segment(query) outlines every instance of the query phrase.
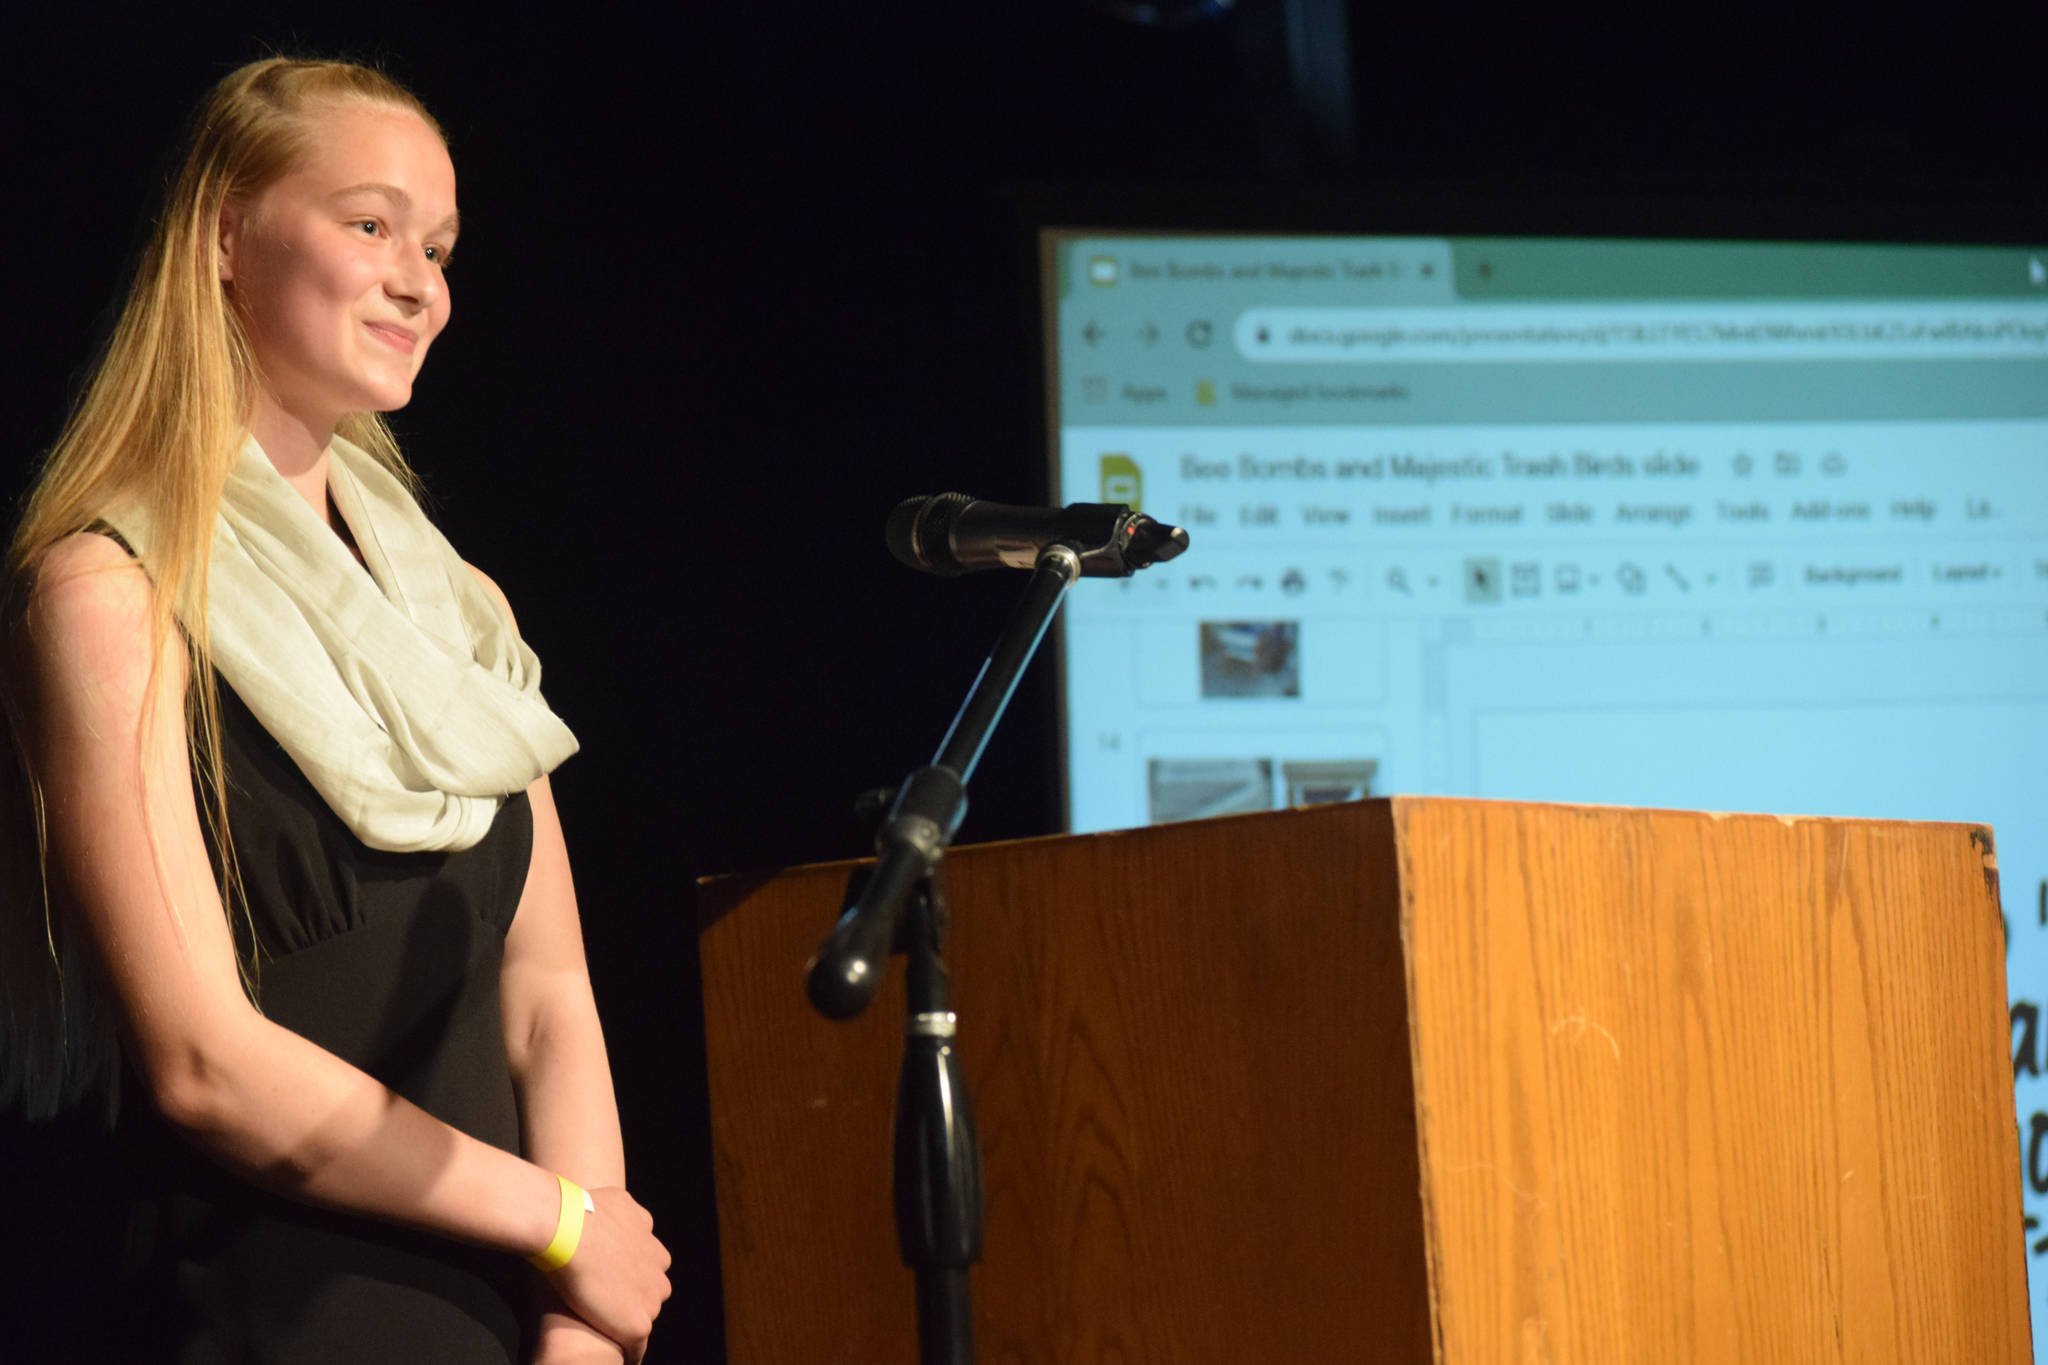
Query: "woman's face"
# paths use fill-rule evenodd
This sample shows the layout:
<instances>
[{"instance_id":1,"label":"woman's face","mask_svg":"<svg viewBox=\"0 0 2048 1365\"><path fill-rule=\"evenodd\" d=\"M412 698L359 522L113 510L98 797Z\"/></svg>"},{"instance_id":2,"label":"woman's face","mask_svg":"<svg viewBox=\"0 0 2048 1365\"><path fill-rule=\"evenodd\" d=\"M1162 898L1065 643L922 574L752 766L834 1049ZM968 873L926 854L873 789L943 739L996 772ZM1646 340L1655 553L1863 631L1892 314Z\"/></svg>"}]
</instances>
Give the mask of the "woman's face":
<instances>
[{"instance_id":1,"label":"woman's face","mask_svg":"<svg viewBox=\"0 0 2048 1365\"><path fill-rule=\"evenodd\" d=\"M242 210L232 206L222 215L221 276L246 329L259 369L263 398L323 440L345 413L403 408L430 345L449 319L450 301L443 272L456 235L455 181L451 161L436 133L411 111L366 104L340 104L314 115L312 142L303 161Z\"/></svg>"}]
</instances>

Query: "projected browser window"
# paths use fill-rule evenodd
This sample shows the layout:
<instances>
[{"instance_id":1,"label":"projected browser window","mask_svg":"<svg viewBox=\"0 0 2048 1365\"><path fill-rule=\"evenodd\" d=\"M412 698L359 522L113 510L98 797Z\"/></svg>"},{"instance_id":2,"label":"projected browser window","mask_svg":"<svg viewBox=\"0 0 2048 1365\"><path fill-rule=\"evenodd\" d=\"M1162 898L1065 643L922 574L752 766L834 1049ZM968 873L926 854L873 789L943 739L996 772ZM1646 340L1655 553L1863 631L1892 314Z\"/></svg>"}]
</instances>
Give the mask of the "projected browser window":
<instances>
[{"instance_id":1,"label":"projected browser window","mask_svg":"<svg viewBox=\"0 0 2048 1365\"><path fill-rule=\"evenodd\" d=\"M1137 237L1051 233L1045 238L1057 499L1128 502L1191 531L1188 554L1129 581L1080 583L1062 615L1068 816L1082 832L1398 792L1991 823L1996 828L2006 899L2031 1265L2048 1258L2048 1046L2031 1024L2048 989L2048 386L2048 250L1468 239Z\"/></svg>"}]
</instances>

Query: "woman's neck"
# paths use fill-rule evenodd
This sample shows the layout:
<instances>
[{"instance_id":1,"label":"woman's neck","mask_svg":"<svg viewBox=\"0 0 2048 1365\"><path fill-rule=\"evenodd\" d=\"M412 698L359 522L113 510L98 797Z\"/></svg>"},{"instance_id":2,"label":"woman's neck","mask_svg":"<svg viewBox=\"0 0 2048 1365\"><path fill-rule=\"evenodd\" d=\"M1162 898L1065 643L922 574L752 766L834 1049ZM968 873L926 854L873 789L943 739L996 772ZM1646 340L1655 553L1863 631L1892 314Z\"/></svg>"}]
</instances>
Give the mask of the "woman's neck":
<instances>
[{"instance_id":1,"label":"woman's neck","mask_svg":"<svg viewBox=\"0 0 2048 1365\"><path fill-rule=\"evenodd\" d=\"M333 425L316 426L290 414L264 396L259 396L249 423L249 429L275 468L325 523L333 524L328 486L329 449L333 434Z\"/></svg>"}]
</instances>

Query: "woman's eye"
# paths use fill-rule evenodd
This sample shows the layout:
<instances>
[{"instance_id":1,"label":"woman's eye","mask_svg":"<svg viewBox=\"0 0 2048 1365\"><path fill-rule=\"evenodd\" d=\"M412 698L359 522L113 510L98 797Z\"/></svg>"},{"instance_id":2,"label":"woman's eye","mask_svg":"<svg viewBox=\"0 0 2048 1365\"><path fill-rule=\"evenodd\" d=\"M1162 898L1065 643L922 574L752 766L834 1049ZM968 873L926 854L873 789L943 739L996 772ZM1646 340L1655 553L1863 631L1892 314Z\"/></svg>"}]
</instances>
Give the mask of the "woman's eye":
<instances>
[{"instance_id":1,"label":"woman's eye","mask_svg":"<svg viewBox=\"0 0 2048 1365\"><path fill-rule=\"evenodd\" d=\"M425 254L430 261L445 268L448 263L449 253L437 246L430 245L425 248Z\"/></svg>"},{"instance_id":2,"label":"woman's eye","mask_svg":"<svg viewBox=\"0 0 2048 1365\"><path fill-rule=\"evenodd\" d=\"M354 225L364 230L367 235L376 236L379 231L379 225L375 219L357 220Z\"/></svg>"}]
</instances>

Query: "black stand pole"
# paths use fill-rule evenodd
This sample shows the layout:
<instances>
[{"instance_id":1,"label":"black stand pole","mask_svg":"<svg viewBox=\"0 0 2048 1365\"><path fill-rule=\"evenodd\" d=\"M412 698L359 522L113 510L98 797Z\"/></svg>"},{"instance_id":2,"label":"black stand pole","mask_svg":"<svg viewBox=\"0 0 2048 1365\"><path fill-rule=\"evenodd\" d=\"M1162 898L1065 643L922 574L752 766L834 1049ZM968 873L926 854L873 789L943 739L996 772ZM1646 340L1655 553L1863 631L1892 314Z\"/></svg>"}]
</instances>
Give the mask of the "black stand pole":
<instances>
[{"instance_id":1,"label":"black stand pole","mask_svg":"<svg viewBox=\"0 0 2048 1365\"><path fill-rule=\"evenodd\" d=\"M999 636L931 764L908 775L877 834L877 866L807 968L807 992L814 1007L829 1018L850 1019L865 1009L882 982L885 954L895 950L907 956L908 1029L898 1091L893 1178L899 1247L905 1263L916 1272L921 1365L970 1365L973 1359L969 1269L979 1258L982 1239L982 1191L978 1145L964 1079L953 1044L957 1024L942 954L947 915L941 859L967 810L966 785L1029 660L1082 565L1079 555L1066 544L1052 544L1040 554L1025 593Z\"/></svg>"},{"instance_id":2,"label":"black stand pole","mask_svg":"<svg viewBox=\"0 0 2048 1365\"><path fill-rule=\"evenodd\" d=\"M969 1269L980 1257L982 1242L982 1187L977 1133L961 1067L953 1043L957 1019L950 1007L949 977L941 957L946 918L942 870L936 870L907 898L899 941L908 959L907 984L910 1013L897 1097L893 1187L899 1249L905 1264L915 1269L921 1365L966 1365L973 1360Z\"/></svg>"}]
</instances>

